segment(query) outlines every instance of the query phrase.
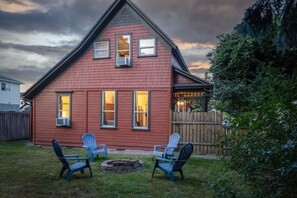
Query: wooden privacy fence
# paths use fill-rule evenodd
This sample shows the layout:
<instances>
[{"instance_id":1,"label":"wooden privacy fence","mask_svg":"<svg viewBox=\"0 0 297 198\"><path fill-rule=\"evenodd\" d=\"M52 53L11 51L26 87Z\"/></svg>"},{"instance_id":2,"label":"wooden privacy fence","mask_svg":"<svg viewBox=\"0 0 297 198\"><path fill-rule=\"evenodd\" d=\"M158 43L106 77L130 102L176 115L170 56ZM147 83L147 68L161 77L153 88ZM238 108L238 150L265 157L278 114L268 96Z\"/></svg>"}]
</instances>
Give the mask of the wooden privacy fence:
<instances>
[{"instance_id":1,"label":"wooden privacy fence","mask_svg":"<svg viewBox=\"0 0 297 198\"><path fill-rule=\"evenodd\" d=\"M172 131L180 134L181 139L179 144L183 145L188 142L192 143L194 147L194 154L217 154L222 152L222 149L220 147L220 141L224 134L224 129L222 126L222 112L197 112L193 113L193 112L189 113L183 112L173 112L172 119Z\"/></svg>"},{"instance_id":2,"label":"wooden privacy fence","mask_svg":"<svg viewBox=\"0 0 297 198\"><path fill-rule=\"evenodd\" d=\"M16 140L21 139L28 139L29 137L29 123L30 115L29 113L11 112L0 112L0 141Z\"/></svg>"}]
</instances>

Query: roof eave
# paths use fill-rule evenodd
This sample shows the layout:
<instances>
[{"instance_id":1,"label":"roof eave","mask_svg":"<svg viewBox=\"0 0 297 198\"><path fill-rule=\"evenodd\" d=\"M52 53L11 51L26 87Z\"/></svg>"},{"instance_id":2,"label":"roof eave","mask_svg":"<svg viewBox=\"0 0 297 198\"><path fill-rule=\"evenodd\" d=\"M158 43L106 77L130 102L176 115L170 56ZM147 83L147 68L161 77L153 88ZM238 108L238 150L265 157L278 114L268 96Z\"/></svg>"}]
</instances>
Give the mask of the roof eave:
<instances>
[{"instance_id":1,"label":"roof eave","mask_svg":"<svg viewBox=\"0 0 297 198\"><path fill-rule=\"evenodd\" d=\"M212 85L210 83L198 77L184 71L177 68L174 68L174 71L186 77L187 78L188 78L200 84Z\"/></svg>"},{"instance_id":2,"label":"roof eave","mask_svg":"<svg viewBox=\"0 0 297 198\"><path fill-rule=\"evenodd\" d=\"M72 50L65 56L53 67L46 73L35 83L25 92L23 97L27 99L31 99L37 95L41 90L47 86L47 85L42 86L43 81L45 83L48 78L52 77L52 75L60 69L60 67L67 63L67 61L71 61L73 57L74 60L76 55L80 53L81 50L84 50L85 47L97 31L99 31L101 26L106 26L108 23L108 19L112 17L111 15L117 6L121 6L126 1L117 0L119 1L114 1L108 8L102 16L96 22L91 29L77 46Z\"/></svg>"},{"instance_id":3,"label":"roof eave","mask_svg":"<svg viewBox=\"0 0 297 198\"><path fill-rule=\"evenodd\" d=\"M173 86L173 90L176 91L202 91L211 90L213 87L214 86L210 84L206 85L208 84L176 84L174 85Z\"/></svg>"}]
</instances>

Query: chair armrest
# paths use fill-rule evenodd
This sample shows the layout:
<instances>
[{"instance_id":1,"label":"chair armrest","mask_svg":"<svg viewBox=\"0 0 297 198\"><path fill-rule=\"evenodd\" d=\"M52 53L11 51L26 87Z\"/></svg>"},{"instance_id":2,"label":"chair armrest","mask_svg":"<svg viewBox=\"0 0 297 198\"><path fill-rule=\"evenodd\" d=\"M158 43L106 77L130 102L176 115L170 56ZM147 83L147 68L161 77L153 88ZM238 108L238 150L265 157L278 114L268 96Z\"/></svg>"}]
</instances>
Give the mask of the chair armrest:
<instances>
[{"instance_id":1,"label":"chair armrest","mask_svg":"<svg viewBox=\"0 0 297 198\"><path fill-rule=\"evenodd\" d=\"M165 152L168 150L174 150L178 147L177 146L173 147L174 146L170 146L165 148Z\"/></svg>"},{"instance_id":2,"label":"chair armrest","mask_svg":"<svg viewBox=\"0 0 297 198\"><path fill-rule=\"evenodd\" d=\"M166 147L168 145L164 144L161 144L159 145L155 145L154 147L154 151L157 151L159 147L163 147L161 146Z\"/></svg>"},{"instance_id":3,"label":"chair armrest","mask_svg":"<svg viewBox=\"0 0 297 198\"><path fill-rule=\"evenodd\" d=\"M176 161L178 158L179 157L174 156L170 158L172 161Z\"/></svg>"},{"instance_id":4,"label":"chair armrest","mask_svg":"<svg viewBox=\"0 0 297 198\"><path fill-rule=\"evenodd\" d=\"M106 149L106 144L97 144L97 147L104 147L102 148Z\"/></svg>"},{"instance_id":5,"label":"chair armrest","mask_svg":"<svg viewBox=\"0 0 297 198\"><path fill-rule=\"evenodd\" d=\"M160 161L165 162L163 161L170 163L173 161L168 159L162 158L156 158L156 161Z\"/></svg>"},{"instance_id":6,"label":"chair armrest","mask_svg":"<svg viewBox=\"0 0 297 198\"><path fill-rule=\"evenodd\" d=\"M174 151L177 147L178 146L174 147L172 146L170 147L166 147L164 151L164 152L166 155L168 151L171 150L172 150L172 154Z\"/></svg>"},{"instance_id":7,"label":"chair armrest","mask_svg":"<svg viewBox=\"0 0 297 198\"><path fill-rule=\"evenodd\" d=\"M84 147L87 151L88 153L91 149L91 147L84 145L83 144L83 149Z\"/></svg>"}]
</instances>

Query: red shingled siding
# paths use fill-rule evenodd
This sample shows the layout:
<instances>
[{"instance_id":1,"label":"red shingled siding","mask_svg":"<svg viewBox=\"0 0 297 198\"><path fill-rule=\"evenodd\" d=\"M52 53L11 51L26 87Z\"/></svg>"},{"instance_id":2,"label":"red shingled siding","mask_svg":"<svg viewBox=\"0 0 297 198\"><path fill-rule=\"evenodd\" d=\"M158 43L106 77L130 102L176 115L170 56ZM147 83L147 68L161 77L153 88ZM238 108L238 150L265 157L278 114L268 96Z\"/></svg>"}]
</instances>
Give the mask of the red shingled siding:
<instances>
[{"instance_id":1,"label":"red shingled siding","mask_svg":"<svg viewBox=\"0 0 297 198\"><path fill-rule=\"evenodd\" d=\"M172 70L171 65L171 50L166 48L164 44L159 40L157 45L158 57L137 58L138 54L138 38L153 36L143 25L128 25L130 26L109 27L105 30L100 39L103 40L109 39L111 43L111 58L93 60L93 49L92 47L84 54L66 71L62 74L38 95L35 99L35 108L34 139L36 144L51 144L51 139L56 138L65 146L82 146L81 137L87 130L93 133L97 136L98 142L105 143L111 148L121 148L152 149L153 145L161 143L166 143L168 140L170 124L170 108L171 86L172 82L171 75ZM132 130L132 90L151 90L151 112L150 130L146 131ZM100 90L118 90L118 125L117 129L100 129ZM57 128L55 124L56 112L56 91L72 91L72 128ZM132 52L133 68L115 68L115 34L132 33Z\"/></svg>"},{"instance_id":2,"label":"red shingled siding","mask_svg":"<svg viewBox=\"0 0 297 198\"><path fill-rule=\"evenodd\" d=\"M118 90L118 116L117 129L106 129L100 128L100 97L97 97L101 94L96 91L89 92L88 97L88 131L96 135L98 142L105 143L112 148L133 148L152 149L154 144L163 143L167 141L168 135L168 123L169 119L168 102L168 97L170 97L170 91L156 90L151 90L151 114L150 131L132 130L132 91L128 90Z\"/></svg>"},{"instance_id":3,"label":"red shingled siding","mask_svg":"<svg viewBox=\"0 0 297 198\"><path fill-rule=\"evenodd\" d=\"M141 38L152 36L150 32L142 25L131 25L127 26L108 27L100 39L105 40L109 39L111 44L111 59L99 59L93 60L93 46L72 66L59 78L46 89L52 90L74 88L88 89L93 88L137 88L135 87L144 88L171 88L171 83L170 79L171 71L171 52L158 39L157 51L158 49L158 56L154 57L138 58L138 39ZM129 68L115 68L115 34L119 34L121 33L132 33L132 57L133 67Z\"/></svg>"}]
</instances>

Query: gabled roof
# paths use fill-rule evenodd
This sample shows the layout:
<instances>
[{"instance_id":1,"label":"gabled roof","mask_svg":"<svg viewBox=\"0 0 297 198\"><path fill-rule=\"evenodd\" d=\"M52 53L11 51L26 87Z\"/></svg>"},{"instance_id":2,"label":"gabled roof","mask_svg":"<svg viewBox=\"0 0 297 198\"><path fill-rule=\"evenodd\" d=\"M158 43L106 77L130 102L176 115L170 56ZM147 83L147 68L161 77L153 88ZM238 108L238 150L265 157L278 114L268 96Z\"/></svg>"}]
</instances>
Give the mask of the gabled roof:
<instances>
[{"instance_id":1,"label":"gabled roof","mask_svg":"<svg viewBox=\"0 0 297 198\"><path fill-rule=\"evenodd\" d=\"M174 68L174 72L179 74L183 76L188 79L192 80L193 82L193 84L173 84L173 90L176 91L197 91L201 90L212 89L213 85L208 82L189 73L184 71L177 68Z\"/></svg>"},{"instance_id":2,"label":"gabled roof","mask_svg":"<svg viewBox=\"0 0 297 198\"><path fill-rule=\"evenodd\" d=\"M31 99L35 97L38 94L48 85L53 81L66 70L70 67L71 63L78 59L88 48L99 34L103 31L108 24L122 7L127 4L150 26L172 49L172 53L181 66L181 67L185 72L189 72L188 68L176 44L150 19L144 14L142 10L137 7L131 0L115 0L108 8L98 21L95 24L82 40L76 47L63 58L44 75L24 93L24 98Z\"/></svg>"},{"instance_id":3,"label":"gabled roof","mask_svg":"<svg viewBox=\"0 0 297 198\"><path fill-rule=\"evenodd\" d=\"M189 73L184 71L177 68L172 69L175 70L173 71L193 81L199 84L211 85L210 83L204 80Z\"/></svg>"},{"instance_id":4,"label":"gabled roof","mask_svg":"<svg viewBox=\"0 0 297 198\"><path fill-rule=\"evenodd\" d=\"M15 80L11 78L5 77L7 76L0 75L0 81L12 83L17 84L25 84L23 82L16 80Z\"/></svg>"}]
</instances>

